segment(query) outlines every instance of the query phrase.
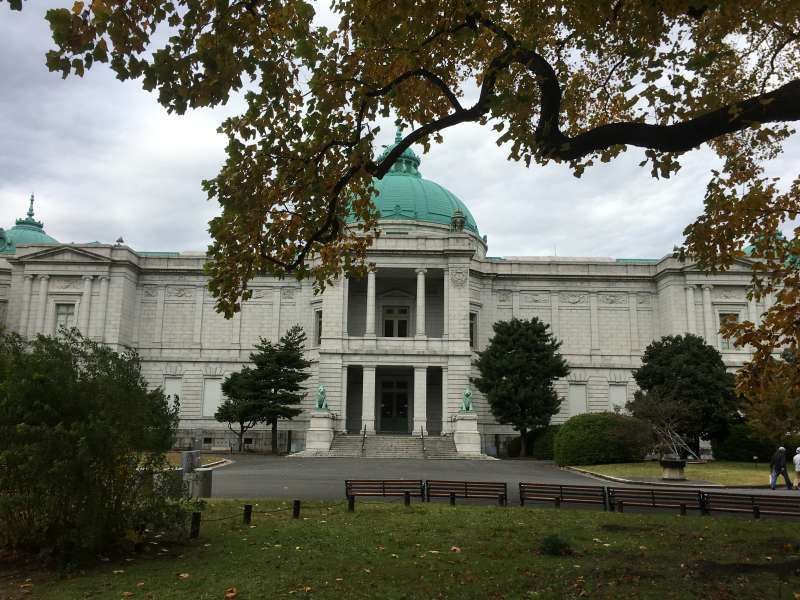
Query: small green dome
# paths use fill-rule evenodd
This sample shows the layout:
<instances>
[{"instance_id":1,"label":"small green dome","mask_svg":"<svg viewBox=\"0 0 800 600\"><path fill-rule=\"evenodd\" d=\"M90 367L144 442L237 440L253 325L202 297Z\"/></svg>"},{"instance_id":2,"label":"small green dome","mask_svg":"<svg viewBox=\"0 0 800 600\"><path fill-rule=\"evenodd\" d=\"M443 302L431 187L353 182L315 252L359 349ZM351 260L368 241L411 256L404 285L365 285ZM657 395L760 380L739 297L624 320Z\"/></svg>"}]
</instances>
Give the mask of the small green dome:
<instances>
[{"instance_id":1,"label":"small green dome","mask_svg":"<svg viewBox=\"0 0 800 600\"><path fill-rule=\"evenodd\" d=\"M0 230L0 253L6 253L10 254L15 252L17 246L26 244L37 245L41 245L58 244L59 242L45 233L43 227L43 223L34 219L34 212L33 208L34 196L31 194L30 205L26 218L17 219L14 227L6 231Z\"/></svg>"},{"instance_id":2,"label":"small green dome","mask_svg":"<svg viewBox=\"0 0 800 600\"><path fill-rule=\"evenodd\" d=\"M478 228L474 218L464 203L450 191L435 182L423 178L418 170L421 160L412 149L408 147L398 158L384 177L373 182L377 193L372 199L382 219L408 220L440 224L449 226L454 213L460 210L466 220L464 228L479 236ZM402 138L399 128L396 134L395 143L387 147L381 155L379 160L385 157ZM348 222L356 220L351 217Z\"/></svg>"}]
</instances>

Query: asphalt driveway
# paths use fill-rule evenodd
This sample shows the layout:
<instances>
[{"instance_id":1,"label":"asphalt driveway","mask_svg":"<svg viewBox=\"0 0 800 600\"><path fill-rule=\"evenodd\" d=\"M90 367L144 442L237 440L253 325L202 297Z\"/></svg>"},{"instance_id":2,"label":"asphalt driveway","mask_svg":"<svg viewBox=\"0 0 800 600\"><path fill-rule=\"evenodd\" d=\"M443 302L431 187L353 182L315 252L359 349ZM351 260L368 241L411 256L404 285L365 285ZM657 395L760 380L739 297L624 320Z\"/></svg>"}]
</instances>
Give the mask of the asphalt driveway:
<instances>
[{"instance_id":1,"label":"asphalt driveway","mask_svg":"<svg viewBox=\"0 0 800 600\"><path fill-rule=\"evenodd\" d=\"M213 497L237 498L272 497L304 499L344 499L344 479L431 479L489 481L507 481L510 499L513 503L517 498L516 488L519 481L535 481L541 483L580 484L597 484L597 480L573 472L563 471L550 462L507 460L439 460L328 458L292 458L265 456L240 455L233 458L234 463L213 471Z\"/></svg>"}]
</instances>

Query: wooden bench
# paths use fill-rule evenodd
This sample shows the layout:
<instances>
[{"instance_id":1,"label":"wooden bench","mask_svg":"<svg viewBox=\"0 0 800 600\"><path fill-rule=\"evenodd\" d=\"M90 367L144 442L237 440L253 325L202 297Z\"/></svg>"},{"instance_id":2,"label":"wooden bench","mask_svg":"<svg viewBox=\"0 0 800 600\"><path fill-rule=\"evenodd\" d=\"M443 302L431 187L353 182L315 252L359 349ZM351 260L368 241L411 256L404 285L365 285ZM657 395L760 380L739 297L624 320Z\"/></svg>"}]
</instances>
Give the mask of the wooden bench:
<instances>
[{"instance_id":1,"label":"wooden bench","mask_svg":"<svg viewBox=\"0 0 800 600\"><path fill-rule=\"evenodd\" d=\"M563 503L573 503L596 504L602 505L604 510L607 510L607 496L605 487L597 486L543 484L519 482L520 505L524 506L526 501L553 502L557 508Z\"/></svg>"},{"instance_id":2,"label":"wooden bench","mask_svg":"<svg viewBox=\"0 0 800 600\"><path fill-rule=\"evenodd\" d=\"M704 511L705 506L703 492L699 490L667 488L636 488L608 487L609 505L613 511L623 512L625 506L631 506L653 508L674 508L679 509L681 514L685 516L687 509Z\"/></svg>"},{"instance_id":3,"label":"wooden bench","mask_svg":"<svg viewBox=\"0 0 800 600\"><path fill-rule=\"evenodd\" d=\"M454 506L456 498L490 498L498 500L499 505L507 506L507 484L503 482L448 481L444 480L427 480L425 488L427 500L434 498L449 498L450 504Z\"/></svg>"},{"instance_id":4,"label":"wooden bench","mask_svg":"<svg viewBox=\"0 0 800 600\"><path fill-rule=\"evenodd\" d=\"M423 480L345 480L346 495L348 500L348 509L351 513L354 509L354 504L356 496L400 497L404 497L404 501L408 506L411 497L417 497L424 501L425 498Z\"/></svg>"},{"instance_id":5,"label":"wooden bench","mask_svg":"<svg viewBox=\"0 0 800 600\"><path fill-rule=\"evenodd\" d=\"M755 518L759 518L762 514L786 516L800 516L800 496L740 494L719 492L704 492L705 507L708 513L715 512L750 513Z\"/></svg>"}]
</instances>

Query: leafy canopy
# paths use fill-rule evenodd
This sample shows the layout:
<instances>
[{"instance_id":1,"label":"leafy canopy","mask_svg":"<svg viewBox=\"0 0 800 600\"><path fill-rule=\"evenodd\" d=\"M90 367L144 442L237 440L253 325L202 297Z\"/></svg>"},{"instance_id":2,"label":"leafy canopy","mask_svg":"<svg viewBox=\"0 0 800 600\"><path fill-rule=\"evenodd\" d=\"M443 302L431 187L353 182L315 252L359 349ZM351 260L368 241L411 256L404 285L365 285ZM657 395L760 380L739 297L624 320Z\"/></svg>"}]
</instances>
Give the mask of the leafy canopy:
<instances>
[{"instance_id":1,"label":"leafy canopy","mask_svg":"<svg viewBox=\"0 0 800 600\"><path fill-rule=\"evenodd\" d=\"M81 76L97 62L107 63L120 79L138 79L171 112L223 104L234 94L244 95L246 111L223 122L220 129L228 138L227 160L216 177L203 183L210 199L220 202L223 214L211 221L210 276L219 309L230 316L249 295L248 280L260 274L311 276L323 285L342 271L363 276L367 249L376 234L376 212L370 200L373 178L384 176L397 157L414 142L427 147L446 129L468 121L488 126L513 159L526 163L566 162L577 176L598 161L610 161L632 146L644 149L643 162L655 177L668 177L680 168L686 153L705 144L720 157L720 166L710 174L703 214L686 229L686 243L678 252L708 270L728 269L749 242L763 262L754 276L754 298L777 290L777 302L759 328L752 323L729 324L725 332L756 348L756 362L763 363L776 345L797 350L800 274L791 256L800 256L798 234L777 242L776 227L800 214L800 178L786 185L765 176L765 164L779 154L800 115L800 3L782 0L654 0L646 2L577 0L428 0L388 3L371 0L332 0L330 24L306 0L80 0L47 13L56 47L46 57L50 70ZM383 159L373 153L380 118L393 114L412 127ZM348 210L361 224L345 227ZM791 384L800 392L800 374L793 372ZM6 0L12 9L22 9L23 0Z\"/></svg>"},{"instance_id":2,"label":"leafy canopy","mask_svg":"<svg viewBox=\"0 0 800 600\"><path fill-rule=\"evenodd\" d=\"M734 390L734 377L727 370L718 351L697 335L687 334L683 336L666 336L651 343L646 349L642 358L642 366L634 372L635 381L641 389L627 406L634 416L642 418L662 429L668 429L693 441L703 437L714 437L722 434L735 415L737 408L737 402Z\"/></svg>"},{"instance_id":3,"label":"leafy canopy","mask_svg":"<svg viewBox=\"0 0 800 600\"><path fill-rule=\"evenodd\" d=\"M515 318L509 321L500 321L493 324L494 335L486 349L479 353L476 363L481 377L474 379L474 384L487 398L493 415L500 423L511 424L519 431L524 455L526 432L547 427L552 416L558 412L561 402L553 386L556 379L564 377L570 372L567 363L557 351L561 344L548 332L549 326L535 318L528 320Z\"/></svg>"}]
</instances>

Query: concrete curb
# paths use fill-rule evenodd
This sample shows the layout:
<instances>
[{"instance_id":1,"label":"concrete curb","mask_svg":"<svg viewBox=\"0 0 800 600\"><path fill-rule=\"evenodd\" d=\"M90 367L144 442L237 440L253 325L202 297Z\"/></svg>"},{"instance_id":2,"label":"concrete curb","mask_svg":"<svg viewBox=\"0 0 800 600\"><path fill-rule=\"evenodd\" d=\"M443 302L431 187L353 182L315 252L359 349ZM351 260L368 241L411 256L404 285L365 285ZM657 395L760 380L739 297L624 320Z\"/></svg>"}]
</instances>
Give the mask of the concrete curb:
<instances>
[{"instance_id":1,"label":"concrete curb","mask_svg":"<svg viewBox=\"0 0 800 600\"><path fill-rule=\"evenodd\" d=\"M616 477L600 474L586 470L567 466L560 469L575 472L601 480L609 481L617 483L630 484L648 486L671 487L686 487L709 488L718 488L722 489L730 487L719 484L709 483L673 483L646 481Z\"/></svg>"},{"instance_id":2,"label":"concrete curb","mask_svg":"<svg viewBox=\"0 0 800 600\"><path fill-rule=\"evenodd\" d=\"M202 468L209 468L213 469L229 465L227 464L232 464L236 461L229 459L221 459L216 461L215 461L202 466Z\"/></svg>"}]
</instances>

